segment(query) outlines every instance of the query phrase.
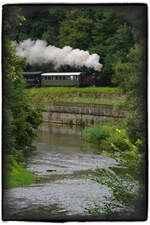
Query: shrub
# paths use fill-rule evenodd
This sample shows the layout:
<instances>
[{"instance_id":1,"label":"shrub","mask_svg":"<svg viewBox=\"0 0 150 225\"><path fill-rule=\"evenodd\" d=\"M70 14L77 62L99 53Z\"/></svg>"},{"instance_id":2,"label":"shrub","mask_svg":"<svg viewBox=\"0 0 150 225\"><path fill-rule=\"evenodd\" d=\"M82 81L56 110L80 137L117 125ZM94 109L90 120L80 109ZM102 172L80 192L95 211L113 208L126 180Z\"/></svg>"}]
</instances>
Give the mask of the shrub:
<instances>
[{"instance_id":1,"label":"shrub","mask_svg":"<svg viewBox=\"0 0 150 225\"><path fill-rule=\"evenodd\" d=\"M98 124L99 125L94 125L85 129L83 135L85 141L89 142L98 143L110 136L110 134L108 128L102 125L102 126Z\"/></svg>"}]
</instances>

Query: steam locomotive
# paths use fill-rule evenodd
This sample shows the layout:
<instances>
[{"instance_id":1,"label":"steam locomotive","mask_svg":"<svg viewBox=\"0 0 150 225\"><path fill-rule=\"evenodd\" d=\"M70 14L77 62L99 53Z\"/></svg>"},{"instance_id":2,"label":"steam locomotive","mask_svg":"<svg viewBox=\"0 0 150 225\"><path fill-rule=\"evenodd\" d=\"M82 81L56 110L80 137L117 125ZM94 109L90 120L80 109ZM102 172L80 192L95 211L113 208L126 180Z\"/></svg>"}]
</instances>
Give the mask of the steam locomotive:
<instances>
[{"instance_id":1,"label":"steam locomotive","mask_svg":"<svg viewBox=\"0 0 150 225\"><path fill-rule=\"evenodd\" d=\"M60 86L75 87L94 86L99 86L100 84L100 80L101 76L94 73L80 72L64 72L54 73L56 72L51 73L33 72L23 72L23 76L27 87L48 87Z\"/></svg>"}]
</instances>

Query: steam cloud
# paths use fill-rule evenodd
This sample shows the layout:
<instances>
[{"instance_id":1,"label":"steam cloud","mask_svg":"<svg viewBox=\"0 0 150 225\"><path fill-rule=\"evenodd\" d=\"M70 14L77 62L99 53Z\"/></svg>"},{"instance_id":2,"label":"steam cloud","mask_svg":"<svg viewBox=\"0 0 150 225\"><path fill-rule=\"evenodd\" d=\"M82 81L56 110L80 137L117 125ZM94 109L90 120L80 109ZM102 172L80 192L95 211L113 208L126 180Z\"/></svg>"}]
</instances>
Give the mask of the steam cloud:
<instances>
[{"instance_id":1,"label":"steam cloud","mask_svg":"<svg viewBox=\"0 0 150 225\"><path fill-rule=\"evenodd\" d=\"M78 49L73 49L69 46L65 46L65 47L61 49L51 45L47 46L47 42L43 40L38 40L34 41L30 39L28 39L18 43L20 44L15 43L16 47L16 53L18 57L22 58L26 57L27 61L30 65L37 64L42 64L53 63L56 69L62 65L68 65L76 67L80 67L85 66L89 68L100 71L103 65L99 63L100 57L100 56L96 54L92 54L90 55L88 51L86 51Z\"/></svg>"}]
</instances>

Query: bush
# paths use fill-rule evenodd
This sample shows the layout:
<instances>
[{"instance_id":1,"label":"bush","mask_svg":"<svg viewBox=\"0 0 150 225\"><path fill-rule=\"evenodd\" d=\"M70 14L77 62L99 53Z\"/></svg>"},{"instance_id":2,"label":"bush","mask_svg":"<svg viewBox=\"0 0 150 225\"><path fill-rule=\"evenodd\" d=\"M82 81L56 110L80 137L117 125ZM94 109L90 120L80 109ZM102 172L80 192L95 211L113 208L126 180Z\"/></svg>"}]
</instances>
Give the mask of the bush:
<instances>
[{"instance_id":1,"label":"bush","mask_svg":"<svg viewBox=\"0 0 150 225\"><path fill-rule=\"evenodd\" d=\"M94 125L90 127L85 129L83 135L85 141L89 142L98 143L110 136L110 134L108 128L102 125L102 127L99 123L98 125Z\"/></svg>"}]
</instances>

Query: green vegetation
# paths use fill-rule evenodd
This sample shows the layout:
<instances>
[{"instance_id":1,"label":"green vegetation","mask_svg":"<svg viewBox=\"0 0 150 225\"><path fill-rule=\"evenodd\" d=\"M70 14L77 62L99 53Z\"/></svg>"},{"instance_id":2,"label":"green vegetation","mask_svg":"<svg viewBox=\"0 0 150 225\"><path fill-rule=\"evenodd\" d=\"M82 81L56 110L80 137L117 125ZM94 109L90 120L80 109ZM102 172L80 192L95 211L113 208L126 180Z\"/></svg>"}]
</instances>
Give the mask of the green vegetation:
<instances>
[{"instance_id":1,"label":"green vegetation","mask_svg":"<svg viewBox=\"0 0 150 225\"><path fill-rule=\"evenodd\" d=\"M74 8L66 12L66 16L65 20L61 22L59 33L59 46L71 45L73 48L77 48L85 50L89 50L90 53L98 53L101 57L101 61L104 66L102 72L102 77L101 81L103 85L110 85L114 72L113 67L117 60L121 58L124 60L130 48L135 42L135 36L136 32L133 27L130 27L123 19L119 14L115 7L109 9L101 6L99 7L79 8Z\"/></svg>"},{"instance_id":2,"label":"green vegetation","mask_svg":"<svg viewBox=\"0 0 150 225\"><path fill-rule=\"evenodd\" d=\"M4 187L8 187L30 183L34 176L29 172L20 166L19 161L13 160L14 152L17 151L29 150L33 148L32 142L35 136L35 130L42 121L41 109L38 107L33 109L32 105L28 101L25 91L25 84L22 75L23 68L25 64L25 60L22 60L17 57L15 53L15 50L9 38L12 28L15 29L16 26L21 23L22 19L19 15L18 7L14 7L11 9L4 10L5 22L3 28L4 32L3 51L3 120L4 124L3 129L3 159L5 163L4 165L8 170L5 169L3 170L5 174L3 174L7 182L5 182Z\"/></svg>"},{"instance_id":3,"label":"green vegetation","mask_svg":"<svg viewBox=\"0 0 150 225\"><path fill-rule=\"evenodd\" d=\"M85 141L92 142L100 142L110 136L110 134L107 128L105 127L107 126L95 125L93 126L92 126L88 128L86 128L83 135L85 140Z\"/></svg>"},{"instance_id":4,"label":"green vegetation","mask_svg":"<svg viewBox=\"0 0 150 225\"><path fill-rule=\"evenodd\" d=\"M131 140L134 142L138 139L142 139L144 145L143 146L145 149L146 131L146 93L147 89L146 85L147 85L146 81L147 77L146 64L146 45L145 41L141 41L132 48L131 48L127 58L127 62L121 62L118 69L118 65L116 65L116 73L115 78L124 92L127 96L128 105L130 105L133 109L134 107L134 111L129 114L126 120L126 128Z\"/></svg>"},{"instance_id":5,"label":"green vegetation","mask_svg":"<svg viewBox=\"0 0 150 225\"><path fill-rule=\"evenodd\" d=\"M99 183L107 186L110 190L112 194L112 198L105 197L106 201L104 202L104 206L103 210L105 210L107 215L108 214L114 215L112 213L116 212L118 207L125 209L126 206L131 205L137 204L136 211L141 213L142 217L146 219L146 205L144 208L138 205L139 201L141 205L145 204L146 190L145 186L146 184L145 174L146 172L146 136L146 122L145 118L146 108L146 102L144 99L146 95L146 91L144 79L145 77L145 65L143 60L145 59L144 50L144 43L143 47L139 44L130 50L128 61L128 67L126 64L127 62L123 62L116 65L116 81L121 85L122 89L127 96L128 105L129 105L135 110L130 112L124 121L122 121L122 128L120 129L116 125L116 131L112 130L109 136L104 140L98 139L101 149L106 151L104 153L113 158L119 163L119 165L127 168L127 173L125 174L123 179L119 176L114 171L109 168L104 168L101 170L99 169L95 170L95 175L90 175L86 177L94 180ZM90 213L98 215L101 213L101 208L98 202L95 203L95 208L85 209ZM91 133L93 132L93 129L88 128ZM122 180L127 179L127 184ZM99 131L100 133L100 126Z\"/></svg>"},{"instance_id":6,"label":"green vegetation","mask_svg":"<svg viewBox=\"0 0 150 225\"><path fill-rule=\"evenodd\" d=\"M112 119L113 120L109 119L110 120L102 120L100 121L96 124L84 129L83 135L83 139L91 144L95 144L99 146L99 148L98 148L100 152L104 151L109 152L113 152L113 147L111 144L115 145L118 148L122 151L126 151L128 149L128 145L126 144L125 137L127 140L128 136L127 133L125 129L125 121L116 120ZM122 132L117 132L115 131L119 128L121 131Z\"/></svg>"},{"instance_id":7,"label":"green vegetation","mask_svg":"<svg viewBox=\"0 0 150 225\"><path fill-rule=\"evenodd\" d=\"M9 188L21 186L27 185L31 184L35 182L36 178L32 173L24 168L23 167L20 163L18 163L13 155L9 155L4 163L4 173L5 175L3 179L3 184L4 188Z\"/></svg>"},{"instance_id":8,"label":"green vegetation","mask_svg":"<svg viewBox=\"0 0 150 225\"><path fill-rule=\"evenodd\" d=\"M92 174L83 177L91 179L100 184L108 187L111 193L111 198L105 195L105 200L102 208L97 200L94 201L95 207L86 209L90 214L99 215L101 214L102 210L108 215L112 216L116 212L118 208L124 210L130 205L134 207L137 205L135 211L141 214L141 217L146 218L146 207L145 203L146 193L146 187L145 189L146 181L145 177L146 169L146 131L146 121L145 117L146 111L146 102L144 99L146 95L146 82L144 82L146 72L144 59L145 59L145 45L143 41L143 47L140 42L130 49L126 62L118 62L115 66L115 75L113 81L116 84L120 86L127 97L127 104L135 110L129 113L125 120L121 122L121 128L118 123L114 131L106 122L106 129L110 131L108 136L104 139L100 139L102 135L95 135L95 138L90 139L94 134L97 129L97 133L101 133L101 129L104 125L99 124L92 127L88 128L88 133L85 129L85 140L88 141L99 142L100 151L104 150L103 153L115 159L119 165L125 167L127 171L122 178L115 171L110 168L105 168L92 170ZM141 206L145 205L145 208Z\"/></svg>"},{"instance_id":9,"label":"green vegetation","mask_svg":"<svg viewBox=\"0 0 150 225\"><path fill-rule=\"evenodd\" d=\"M122 95L122 92L120 88L104 87L90 87L84 88L64 87L43 87L41 88L35 88L27 89L26 91L28 98L29 99L31 103L38 103L57 102L64 102L85 103L104 104L117 105L124 105L125 103L125 95Z\"/></svg>"},{"instance_id":10,"label":"green vegetation","mask_svg":"<svg viewBox=\"0 0 150 225\"><path fill-rule=\"evenodd\" d=\"M135 201L139 202L140 200L141 204L144 198L144 194L142 189L141 170L140 166L142 159L138 148L142 146L142 142L139 140L133 145L122 130L116 129L115 136L118 134L120 139L120 148L112 142L109 142L109 146L113 150L111 153L107 151L103 151L103 153L112 158L122 167L126 168L126 173L122 176L118 175L113 169L106 167L101 169L97 168L95 169L91 169L91 174L83 175L84 178L92 180L102 185L106 185L111 193L111 196L105 196L105 200L103 201L103 205L101 205L98 199L94 199L94 203L95 207L91 207L84 209L91 214L95 215L99 215L105 212L105 213L110 215L110 218L115 213L116 213L118 209L124 209L131 204L134 204ZM107 143L110 141L108 138ZM124 149L121 148L124 147Z\"/></svg>"}]
</instances>

